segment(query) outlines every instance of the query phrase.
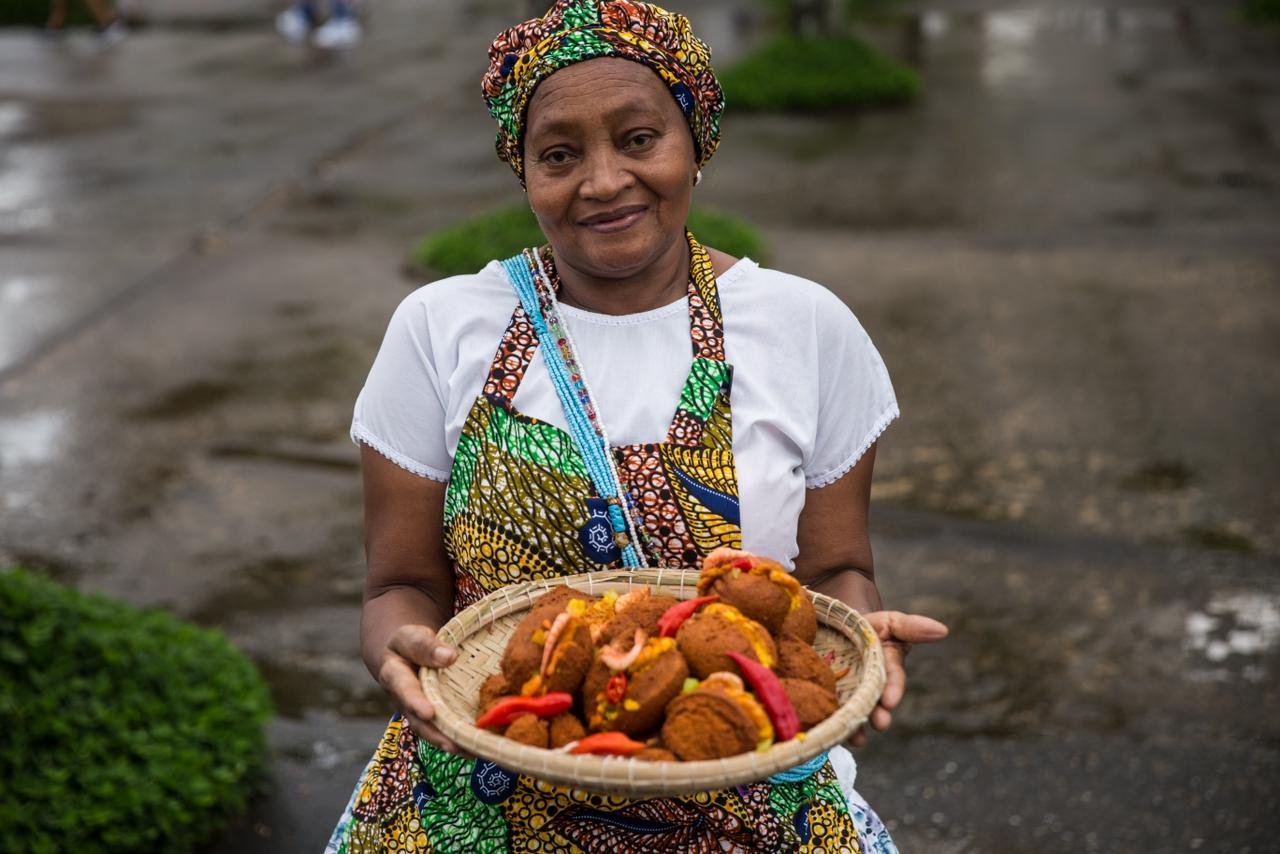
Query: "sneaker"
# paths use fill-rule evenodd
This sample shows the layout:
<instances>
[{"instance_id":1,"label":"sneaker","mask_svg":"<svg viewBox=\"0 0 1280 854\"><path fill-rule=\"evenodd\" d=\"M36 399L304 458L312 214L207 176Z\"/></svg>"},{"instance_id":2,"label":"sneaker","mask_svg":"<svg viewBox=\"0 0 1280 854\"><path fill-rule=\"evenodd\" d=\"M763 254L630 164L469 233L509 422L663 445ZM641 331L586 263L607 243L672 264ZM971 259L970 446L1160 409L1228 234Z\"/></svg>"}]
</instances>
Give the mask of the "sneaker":
<instances>
[{"instance_id":1,"label":"sneaker","mask_svg":"<svg viewBox=\"0 0 1280 854\"><path fill-rule=\"evenodd\" d=\"M118 18L110 24L96 31L95 37L97 45L100 49L110 48L124 40L129 35L129 30L123 21Z\"/></svg>"},{"instance_id":2,"label":"sneaker","mask_svg":"<svg viewBox=\"0 0 1280 854\"><path fill-rule=\"evenodd\" d=\"M313 36L313 42L316 47L327 49L340 49L352 47L358 43L362 36L362 27L354 17L342 17L331 19L318 29Z\"/></svg>"},{"instance_id":3,"label":"sneaker","mask_svg":"<svg viewBox=\"0 0 1280 854\"><path fill-rule=\"evenodd\" d=\"M289 42L296 44L300 44L305 42L310 32L311 24L304 12L296 6L291 6L276 17L275 26L278 33Z\"/></svg>"}]
</instances>

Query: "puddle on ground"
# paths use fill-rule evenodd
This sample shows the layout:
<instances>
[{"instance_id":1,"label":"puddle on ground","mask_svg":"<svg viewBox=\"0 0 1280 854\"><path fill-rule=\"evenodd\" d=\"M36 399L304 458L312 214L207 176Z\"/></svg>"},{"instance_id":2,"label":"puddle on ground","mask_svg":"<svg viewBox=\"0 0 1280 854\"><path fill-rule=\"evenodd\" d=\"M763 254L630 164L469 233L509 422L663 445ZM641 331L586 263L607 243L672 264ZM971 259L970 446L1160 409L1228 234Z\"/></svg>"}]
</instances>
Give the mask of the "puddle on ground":
<instances>
[{"instance_id":1,"label":"puddle on ground","mask_svg":"<svg viewBox=\"0 0 1280 854\"><path fill-rule=\"evenodd\" d=\"M51 461L60 454L68 429L68 414L60 410L41 410L22 415L0 418L0 470L6 470L20 466L34 466Z\"/></svg>"},{"instance_id":2,"label":"puddle on ground","mask_svg":"<svg viewBox=\"0 0 1280 854\"><path fill-rule=\"evenodd\" d=\"M1192 672L1194 678L1205 681L1228 681L1238 677L1256 683L1264 681L1268 672L1262 658L1280 647L1280 596L1258 592L1215 593L1203 609L1189 613L1185 620L1184 651L1199 664Z\"/></svg>"},{"instance_id":3,"label":"puddle on ground","mask_svg":"<svg viewBox=\"0 0 1280 854\"><path fill-rule=\"evenodd\" d=\"M53 194L53 186L63 165L53 151L25 146L10 146L6 140L4 145L0 146L0 236L15 234L50 225L53 220L53 212L45 203Z\"/></svg>"},{"instance_id":4,"label":"puddle on ground","mask_svg":"<svg viewBox=\"0 0 1280 854\"><path fill-rule=\"evenodd\" d=\"M330 675L322 668L298 664L284 664L271 659L255 656L255 662L268 685L277 714L293 718L302 718L310 711L320 710L348 718L375 717L388 716L392 710L385 695L372 679L354 681L343 675Z\"/></svg>"}]
</instances>

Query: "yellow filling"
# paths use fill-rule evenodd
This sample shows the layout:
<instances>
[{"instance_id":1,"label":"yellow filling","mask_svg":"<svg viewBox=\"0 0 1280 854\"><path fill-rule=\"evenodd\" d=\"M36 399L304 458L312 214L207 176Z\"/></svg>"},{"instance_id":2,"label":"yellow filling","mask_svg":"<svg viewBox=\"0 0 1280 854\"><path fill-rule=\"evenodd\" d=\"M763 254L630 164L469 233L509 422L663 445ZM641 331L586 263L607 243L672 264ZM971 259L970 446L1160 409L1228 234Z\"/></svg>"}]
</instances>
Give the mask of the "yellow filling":
<instances>
[{"instance_id":1,"label":"yellow filling","mask_svg":"<svg viewBox=\"0 0 1280 854\"><path fill-rule=\"evenodd\" d=\"M758 745L762 744L766 747L772 744L774 737L774 730L771 722L765 710L754 696L744 690L735 689L722 684L708 689L718 691L735 702L745 711L752 722L756 725L759 736L757 749L763 749Z\"/></svg>"},{"instance_id":2,"label":"yellow filling","mask_svg":"<svg viewBox=\"0 0 1280 854\"><path fill-rule=\"evenodd\" d=\"M758 661L766 667L773 668L776 663L769 647L769 636L767 630L762 626L744 615L734 606L718 603L711 603L704 608L704 613L720 616L734 625L739 627L751 645Z\"/></svg>"},{"instance_id":3,"label":"yellow filling","mask_svg":"<svg viewBox=\"0 0 1280 854\"><path fill-rule=\"evenodd\" d=\"M789 573L779 565L772 561L757 559L750 569L744 571L753 575L767 576L769 581L782 587L788 592L791 600L789 610L794 610L799 607L802 596L800 583ZM732 561L710 567L704 567L699 577L697 588L699 595L706 595L716 579L728 575L733 576L740 575L744 570L738 567Z\"/></svg>"},{"instance_id":4,"label":"yellow filling","mask_svg":"<svg viewBox=\"0 0 1280 854\"><path fill-rule=\"evenodd\" d=\"M660 655L676 648L675 638L651 638L646 643L631 666L626 670L629 674L627 690L630 690L631 681L645 669L653 664ZM602 719L612 721L616 718L620 710L637 711L641 706L636 700L625 699L620 707L607 701L606 693L602 692L597 699L595 720Z\"/></svg>"}]
</instances>

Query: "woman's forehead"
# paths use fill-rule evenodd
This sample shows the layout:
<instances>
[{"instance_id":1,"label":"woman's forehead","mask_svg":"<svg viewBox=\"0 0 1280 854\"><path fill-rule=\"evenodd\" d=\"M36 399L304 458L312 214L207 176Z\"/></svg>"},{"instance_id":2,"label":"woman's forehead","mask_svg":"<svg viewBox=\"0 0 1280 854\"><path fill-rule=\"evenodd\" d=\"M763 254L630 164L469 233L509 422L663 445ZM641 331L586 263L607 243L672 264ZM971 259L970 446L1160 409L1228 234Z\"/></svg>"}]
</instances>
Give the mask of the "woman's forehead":
<instances>
[{"instance_id":1,"label":"woman's forehead","mask_svg":"<svg viewBox=\"0 0 1280 854\"><path fill-rule=\"evenodd\" d=\"M631 115L638 116L665 117L669 112L682 119L678 107L656 73L644 65L624 59L600 58L574 64L556 72L541 83L531 99L528 110L526 137L562 126L625 120Z\"/></svg>"}]
</instances>

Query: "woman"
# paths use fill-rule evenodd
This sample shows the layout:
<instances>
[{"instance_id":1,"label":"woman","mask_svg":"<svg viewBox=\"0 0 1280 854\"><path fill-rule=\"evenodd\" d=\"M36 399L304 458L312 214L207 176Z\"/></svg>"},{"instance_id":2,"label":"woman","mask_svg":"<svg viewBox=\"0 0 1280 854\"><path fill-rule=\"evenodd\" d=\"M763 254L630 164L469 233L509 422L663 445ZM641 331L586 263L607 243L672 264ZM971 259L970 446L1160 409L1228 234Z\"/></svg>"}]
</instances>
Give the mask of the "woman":
<instances>
[{"instance_id":1,"label":"woman","mask_svg":"<svg viewBox=\"0 0 1280 854\"><path fill-rule=\"evenodd\" d=\"M520 179L550 247L419 289L398 308L355 411L352 435L362 447L369 570L361 640L367 665L403 713L392 722L330 844L334 851L686 851L893 851L887 832L853 789L854 764L846 750L783 779L680 798L631 801L563 790L463 756L432 724L433 710L417 684L418 667L446 667L456 656L433 633L452 613L505 584L622 564L692 566L717 545L742 547L790 562L802 582L870 614L887 646L889 685L870 723L884 730L902 693L905 644L938 639L946 629L932 620L879 610L867 533L867 509L876 437L898 413L884 364L851 313L822 287L702 246L683 230L694 186L717 144L722 100L705 48L682 17L639 2L560 0L543 18L518 25L494 42L483 92L499 127L498 152Z\"/></svg>"}]
</instances>

